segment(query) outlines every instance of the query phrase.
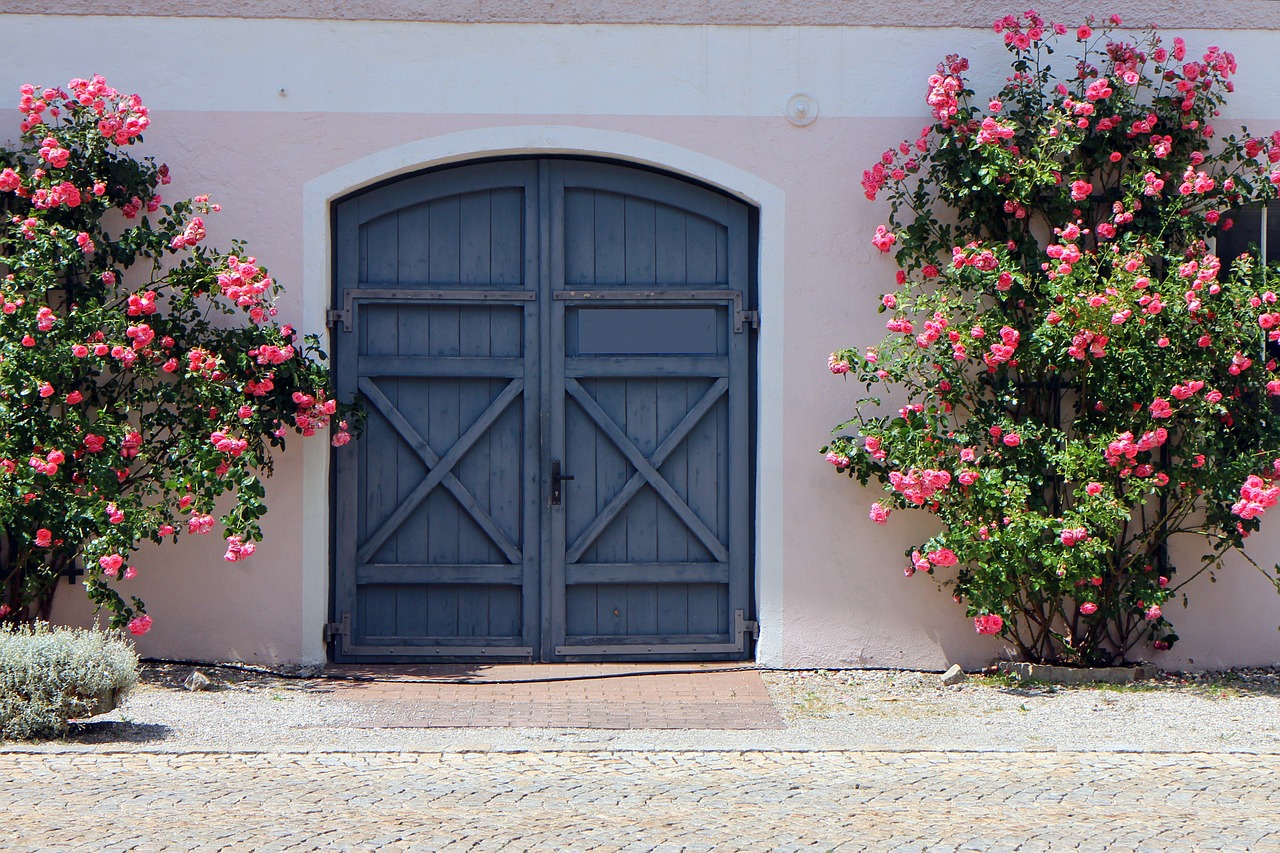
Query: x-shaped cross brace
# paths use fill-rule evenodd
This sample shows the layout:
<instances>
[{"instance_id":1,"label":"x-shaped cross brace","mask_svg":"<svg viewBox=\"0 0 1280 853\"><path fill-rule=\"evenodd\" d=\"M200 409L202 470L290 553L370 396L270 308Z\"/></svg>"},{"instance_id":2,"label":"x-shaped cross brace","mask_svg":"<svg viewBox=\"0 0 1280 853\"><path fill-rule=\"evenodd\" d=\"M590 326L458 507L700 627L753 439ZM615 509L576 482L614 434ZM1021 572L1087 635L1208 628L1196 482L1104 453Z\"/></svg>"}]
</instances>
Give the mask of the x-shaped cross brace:
<instances>
[{"instance_id":1,"label":"x-shaped cross brace","mask_svg":"<svg viewBox=\"0 0 1280 853\"><path fill-rule=\"evenodd\" d=\"M574 378L566 378L566 390L596 424L624 454L636 471L628 481L570 547L566 555L566 563L576 562L646 482L655 490L719 562L729 562L728 549L693 511L657 470L726 392L728 388L728 379L723 377L717 380L650 456L646 457L628 436Z\"/></svg>"},{"instance_id":2,"label":"x-shaped cross brace","mask_svg":"<svg viewBox=\"0 0 1280 853\"><path fill-rule=\"evenodd\" d=\"M522 564L522 553L452 472L453 468L462 457L523 391L523 380L518 378L512 380L502 392L458 439L443 457L437 456L417 431L370 378L361 377L358 386L365 396L403 438L427 466L428 474L371 536L357 552L357 563L366 563L437 485L444 485L492 540L512 564Z\"/></svg>"}]
</instances>

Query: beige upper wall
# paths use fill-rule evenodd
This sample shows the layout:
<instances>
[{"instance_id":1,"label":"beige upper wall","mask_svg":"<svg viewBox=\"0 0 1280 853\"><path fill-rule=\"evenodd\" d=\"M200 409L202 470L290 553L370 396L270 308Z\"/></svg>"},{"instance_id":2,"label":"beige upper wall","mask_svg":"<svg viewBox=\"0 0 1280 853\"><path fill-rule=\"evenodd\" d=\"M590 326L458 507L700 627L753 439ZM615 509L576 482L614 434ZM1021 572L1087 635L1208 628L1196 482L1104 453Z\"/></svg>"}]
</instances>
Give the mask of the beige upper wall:
<instances>
[{"instance_id":1,"label":"beige upper wall","mask_svg":"<svg viewBox=\"0 0 1280 853\"><path fill-rule=\"evenodd\" d=\"M72 15L123 15L127 16L281 18L395 21L510 23L623 23L750 25L807 25L988 27L997 17L1026 8L1013 0L954 0L944 3L922 0L776 0L613 0L257 0L211 0L195 5L186 0L61 0L39 4L26 0L0 0L0 13ZM1138 26L1157 21L1162 28L1243 29L1280 29L1280 3L1275 0L1235 0L1229 3L1157 0L1129 0L1107 3L1060 0L1048 7L1040 3L1042 14L1068 23L1081 22L1089 15L1120 14L1128 24Z\"/></svg>"}]
</instances>

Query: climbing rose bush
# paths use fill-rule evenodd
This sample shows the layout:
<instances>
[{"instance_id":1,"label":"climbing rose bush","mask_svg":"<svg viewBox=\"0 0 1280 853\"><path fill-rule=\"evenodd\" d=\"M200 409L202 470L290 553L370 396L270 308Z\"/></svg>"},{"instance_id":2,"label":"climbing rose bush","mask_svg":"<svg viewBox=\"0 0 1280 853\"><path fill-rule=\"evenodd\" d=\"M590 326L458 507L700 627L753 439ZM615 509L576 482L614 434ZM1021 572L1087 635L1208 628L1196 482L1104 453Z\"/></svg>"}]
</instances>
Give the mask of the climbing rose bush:
<instances>
[{"instance_id":1,"label":"climbing rose bush","mask_svg":"<svg viewBox=\"0 0 1280 853\"><path fill-rule=\"evenodd\" d=\"M888 223L877 228L871 243L896 264L896 284L879 299L889 335L874 346L841 350L830 356L829 369L905 405L892 414L878 395L861 398L824 453L837 471L884 486L885 496L870 507L871 522L886 524L895 510L920 509L938 518L943 531L908 551L905 575L932 574L964 605L978 633L998 635L1032 661L1103 665L1175 643L1168 607L1201 572L1214 573L1280 499L1279 310L1275 273L1250 254L1221 258L1213 249L1241 205L1275 197L1280 178L1280 136L1220 135L1215 124L1237 69L1233 55L1213 46L1194 58L1180 37L1168 46L1156 32L1121 31L1119 16L1070 28L1029 12L994 23L1011 56L1011 75L995 96L978 101L963 79L969 62L949 55L928 79L925 98L933 119L917 138L890 149L862 177L867 198L889 200ZM1193 536L1205 546L1202 565L1177 574L1166 544L1178 535ZM1280 586L1276 573L1244 557Z\"/></svg>"},{"instance_id":2,"label":"climbing rose bush","mask_svg":"<svg viewBox=\"0 0 1280 853\"><path fill-rule=\"evenodd\" d=\"M283 448L287 434L333 433L334 445L347 443L347 409L337 405L317 341L275 321L278 285L240 243L227 253L207 246L205 220L220 209L205 197L166 204L159 189L170 182L168 167L130 154L151 121L138 95L123 95L97 77L72 80L65 88L21 87L21 143L0 152L0 510L0 622L47 618L59 576L80 563L90 599L110 611L112 624L143 635L153 623L140 599L126 592L137 574L130 557L143 539L160 542L223 530L228 562L252 556L266 509L261 478L272 470L272 449ZM215 505L226 495L231 507L215 522Z\"/></svg>"}]
</instances>

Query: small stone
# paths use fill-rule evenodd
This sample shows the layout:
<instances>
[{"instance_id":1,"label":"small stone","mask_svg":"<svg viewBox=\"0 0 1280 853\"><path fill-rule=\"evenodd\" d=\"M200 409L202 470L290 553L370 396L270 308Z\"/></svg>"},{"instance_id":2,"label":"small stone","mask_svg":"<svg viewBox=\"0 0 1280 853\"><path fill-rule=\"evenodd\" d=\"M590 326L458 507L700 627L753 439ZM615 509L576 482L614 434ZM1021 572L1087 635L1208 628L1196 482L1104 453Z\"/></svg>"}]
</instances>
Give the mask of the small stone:
<instances>
[{"instance_id":1,"label":"small stone","mask_svg":"<svg viewBox=\"0 0 1280 853\"><path fill-rule=\"evenodd\" d=\"M198 670L193 670L192 672L182 684L188 691L203 691L215 689L215 686L210 679Z\"/></svg>"},{"instance_id":2,"label":"small stone","mask_svg":"<svg viewBox=\"0 0 1280 853\"><path fill-rule=\"evenodd\" d=\"M953 664L941 677L941 683L945 686L951 686L963 683L967 680L967 676L958 664Z\"/></svg>"}]
</instances>

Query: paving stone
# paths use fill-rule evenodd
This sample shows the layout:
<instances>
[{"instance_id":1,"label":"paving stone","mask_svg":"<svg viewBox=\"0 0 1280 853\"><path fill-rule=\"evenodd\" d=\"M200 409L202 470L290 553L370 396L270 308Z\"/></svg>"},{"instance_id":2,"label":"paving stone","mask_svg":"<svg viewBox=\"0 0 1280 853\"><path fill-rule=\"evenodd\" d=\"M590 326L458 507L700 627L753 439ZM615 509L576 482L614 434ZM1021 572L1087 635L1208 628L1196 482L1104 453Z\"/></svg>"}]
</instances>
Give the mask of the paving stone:
<instances>
[{"instance_id":1,"label":"paving stone","mask_svg":"<svg viewBox=\"0 0 1280 853\"><path fill-rule=\"evenodd\" d=\"M7 850L257 849L262 850L690 850L721 849L1105 850L1280 849L1280 830L1272 819L1280 787L1270 756L1161 754L1110 756L1088 753L908 753L775 751L752 753L645 752L254 754L79 754L0 754L0 812L22 816ZM1092 804L1041 795L1082 789L1108 794ZM1208 796L1195 804L1178 795L1194 785Z\"/></svg>"}]
</instances>

